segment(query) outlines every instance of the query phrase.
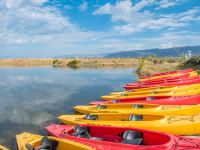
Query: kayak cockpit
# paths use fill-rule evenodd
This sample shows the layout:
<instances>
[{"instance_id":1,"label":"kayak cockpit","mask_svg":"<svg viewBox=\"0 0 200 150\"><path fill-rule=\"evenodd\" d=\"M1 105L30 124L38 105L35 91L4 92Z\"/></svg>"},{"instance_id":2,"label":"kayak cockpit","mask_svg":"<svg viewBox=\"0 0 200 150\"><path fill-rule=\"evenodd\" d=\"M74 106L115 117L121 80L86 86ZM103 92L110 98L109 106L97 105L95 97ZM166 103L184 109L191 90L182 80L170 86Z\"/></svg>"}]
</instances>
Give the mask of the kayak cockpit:
<instances>
[{"instance_id":1,"label":"kayak cockpit","mask_svg":"<svg viewBox=\"0 0 200 150\"><path fill-rule=\"evenodd\" d=\"M160 120L165 118L165 116L159 115L148 115L144 114L146 115L132 114L106 114L100 113L102 114L86 114L84 118L84 120L90 120L107 121L153 121Z\"/></svg>"},{"instance_id":2,"label":"kayak cockpit","mask_svg":"<svg viewBox=\"0 0 200 150\"><path fill-rule=\"evenodd\" d=\"M130 109L130 108L134 109L138 109L143 108L141 109L150 108L157 108L160 106L156 104L141 104L137 103L133 104L128 104L129 103L125 104L117 105L119 104L115 105L117 104L106 104L108 105L104 104L100 104L96 105L96 108L101 109L126 109L126 108Z\"/></svg>"},{"instance_id":3,"label":"kayak cockpit","mask_svg":"<svg viewBox=\"0 0 200 150\"><path fill-rule=\"evenodd\" d=\"M132 97L134 98L128 97L127 98L125 97L116 99L116 101L115 103L119 102L117 103L125 101L127 102L131 101L129 102L138 101L147 101L145 100L149 101L158 100L164 99L168 99L172 97L173 96L158 96L154 95L156 96L152 96L138 97Z\"/></svg>"},{"instance_id":4,"label":"kayak cockpit","mask_svg":"<svg viewBox=\"0 0 200 150\"><path fill-rule=\"evenodd\" d=\"M34 144L27 143L25 146L27 150L44 150L51 149L49 150L53 149L51 150L56 150L58 146L58 142L56 141L51 140L47 137L43 137L40 141L39 139L37 143L36 141Z\"/></svg>"},{"instance_id":5,"label":"kayak cockpit","mask_svg":"<svg viewBox=\"0 0 200 150\"><path fill-rule=\"evenodd\" d=\"M123 128L113 127L109 128L102 126L92 126L76 125L73 129L67 130L69 131L62 134L65 134L67 136L73 136L79 138L84 138L90 140L119 143L123 144L140 145L150 146L155 145L160 145L167 144L171 139L170 137L164 134L162 134L146 131L147 130L128 128Z\"/></svg>"},{"instance_id":6,"label":"kayak cockpit","mask_svg":"<svg viewBox=\"0 0 200 150\"><path fill-rule=\"evenodd\" d=\"M92 150L91 148L82 144L72 141L65 139L65 140L58 138L50 136L46 137L29 133L25 132L24 133L17 135L16 136L17 145L19 150L69 150L67 149L74 150Z\"/></svg>"}]
</instances>

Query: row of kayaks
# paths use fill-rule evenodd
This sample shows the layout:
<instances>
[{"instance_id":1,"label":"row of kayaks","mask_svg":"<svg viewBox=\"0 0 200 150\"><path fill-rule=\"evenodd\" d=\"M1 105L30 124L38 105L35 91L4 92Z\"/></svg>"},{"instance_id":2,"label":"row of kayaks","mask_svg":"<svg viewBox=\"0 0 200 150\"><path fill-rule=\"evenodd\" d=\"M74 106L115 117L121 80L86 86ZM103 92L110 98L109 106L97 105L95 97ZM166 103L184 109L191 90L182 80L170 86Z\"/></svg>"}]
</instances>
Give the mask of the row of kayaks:
<instances>
[{"instance_id":1,"label":"row of kayaks","mask_svg":"<svg viewBox=\"0 0 200 150\"><path fill-rule=\"evenodd\" d=\"M188 77L182 78L181 77L175 80L168 80L170 81L163 79L164 80L160 79L158 82L154 80L155 81L150 82L152 80L149 80L149 82L144 81L143 82L139 81L138 82L130 83L124 86L124 87L126 90L130 90L144 88L154 87L167 86L176 86L189 85L199 83L200 79L200 77L195 75L189 75Z\"/></svg>"},{"instance_id":2,"label":"row of kayaks","mask_svg":"<svg viewBox=\"0 0 200 150\"><path fill-rule=\"evenodd\" d=\"M164 79L172 77L176 77L175 78L182 75L189 73L189 75L192 75L193 77L193 73L195 77L197 74L196 72L193 72L193 69L188 69L186 70L181 70L166 72L154 74L150 76L146 76L140 77L139 81L150 81L154 79Z\"/></svg>"},{"instance_id":3,"label":"row of kayaks","mask_svg":"<svg viewBox=\"0 0 200 150\"><path fill-rule=\"evenodd\" d=\"M146 90L148 89L143 90L141 89L137 91L132 91L118 92L110 93L110 95L102 96L101 98L106 101L106 100L121 99L129 99L137 97L146 96L146 97L163 96L176 96L176 97L193 95L200 94L200 84L192 84L192 85L177 87L172 87L152 89Z\"/></svg>"},{"instance_id":4,"label":"row of kayaks","mask_svg":"<svg viewBox=\"0 0 200 150\"><path fill-rule=\"evenodd\" d=\"M102 96L102 101L95 101L86 106L75 106L74 110L80 114L73 115L62 115L58 117L59 120L62 125L52 124L45 128L49 136L43 136L25 132L16 136L17 145L19 150L101 150L183 150L195 150L200 149L200 138L197 137L200 135L200 94L200 78L195 71L190 69L186 70L183 70L161 73L150 76L141 77L136 83L127 84L128 90L121 92L114 92L106 96ZM0 149L4 150L1 146Z\"/></svg>"},{"instance_id":5,"label":"row of kayaks","mask_svg":"<svg viewBox=\"0 0 200 150\"><path fill-rule=\"evenodd\" d=\"M84 125L51 125L45 128L50 136L46 136L46 137L25 132L21 134L16 136L17 143L20 150L165 150L163 149L170 150L187 150L185 149L195 150L200 149L200 144L199 146L200 139L191 137L176 136L164 133L160 133L137 128L127 127L104 126Z\"/></svg>"}]
</instances>

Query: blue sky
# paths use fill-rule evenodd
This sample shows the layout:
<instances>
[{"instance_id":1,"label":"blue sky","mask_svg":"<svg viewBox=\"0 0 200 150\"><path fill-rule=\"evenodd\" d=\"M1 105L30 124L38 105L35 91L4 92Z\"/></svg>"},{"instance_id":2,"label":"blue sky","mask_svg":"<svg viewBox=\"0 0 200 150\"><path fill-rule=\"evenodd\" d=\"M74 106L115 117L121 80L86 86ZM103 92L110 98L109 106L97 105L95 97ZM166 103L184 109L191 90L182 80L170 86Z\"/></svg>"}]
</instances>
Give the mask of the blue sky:
<instances>
[{"instance_id":1,"label":"blue sky","mask_svg":"<svg viewBox=\"0 0 200 150\"><path fill-rule=\"evenodd\" d=\"M69 54L98 54L123 51L152 48L164 48L176 46L195 45L199 45L200 37L200 0L112 0L108 1L104 0L0 0L0 57L50 57Z\"/></svg>"}]
</instances>

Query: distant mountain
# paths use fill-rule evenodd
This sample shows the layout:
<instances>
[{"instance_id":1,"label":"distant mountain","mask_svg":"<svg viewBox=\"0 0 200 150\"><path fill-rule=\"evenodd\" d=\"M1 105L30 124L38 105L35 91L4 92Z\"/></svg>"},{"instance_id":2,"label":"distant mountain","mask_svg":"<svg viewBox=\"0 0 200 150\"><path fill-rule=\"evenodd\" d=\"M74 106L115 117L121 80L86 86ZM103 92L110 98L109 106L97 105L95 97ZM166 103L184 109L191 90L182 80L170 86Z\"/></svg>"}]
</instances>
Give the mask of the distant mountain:
<instances>
[{"instance_id":1,"label":"distant mountain","mask_svg":"<svg viewBox=\"0 0 200 150\"><path fill-rule=\"evenodd\" d=\"M190 50L192 51L192 55L200 55L200 46L187 46L183 47L179 47L171 48L162 49L158 48L142 50L138 50L124 51L119 52L111 53L105 56L105 57L109 58L116 57L144 57L150 55L155 55L159 57L172 56L174 57L179 56L184 53L184 54L188 52L188 50Z\"/></svg>"}]
</instances>

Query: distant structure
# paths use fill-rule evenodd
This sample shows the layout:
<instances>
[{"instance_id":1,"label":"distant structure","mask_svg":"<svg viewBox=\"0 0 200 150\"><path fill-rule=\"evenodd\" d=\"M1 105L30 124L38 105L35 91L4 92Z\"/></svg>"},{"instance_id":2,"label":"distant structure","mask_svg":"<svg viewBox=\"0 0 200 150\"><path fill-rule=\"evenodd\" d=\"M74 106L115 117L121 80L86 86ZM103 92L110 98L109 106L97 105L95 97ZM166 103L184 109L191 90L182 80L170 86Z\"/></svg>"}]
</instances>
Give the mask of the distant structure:
<instances>
[{"instance_id":1,"label":"distant structure","mask_svg":"<svg viewBox=\"0 0 200 150\"><path fill-rule=\"evenodd\" d=\"M193 51L189 50L188 51L185 55L186 60L189 60L192 56L192 52Z\"/></svg>"}]
</instances>

